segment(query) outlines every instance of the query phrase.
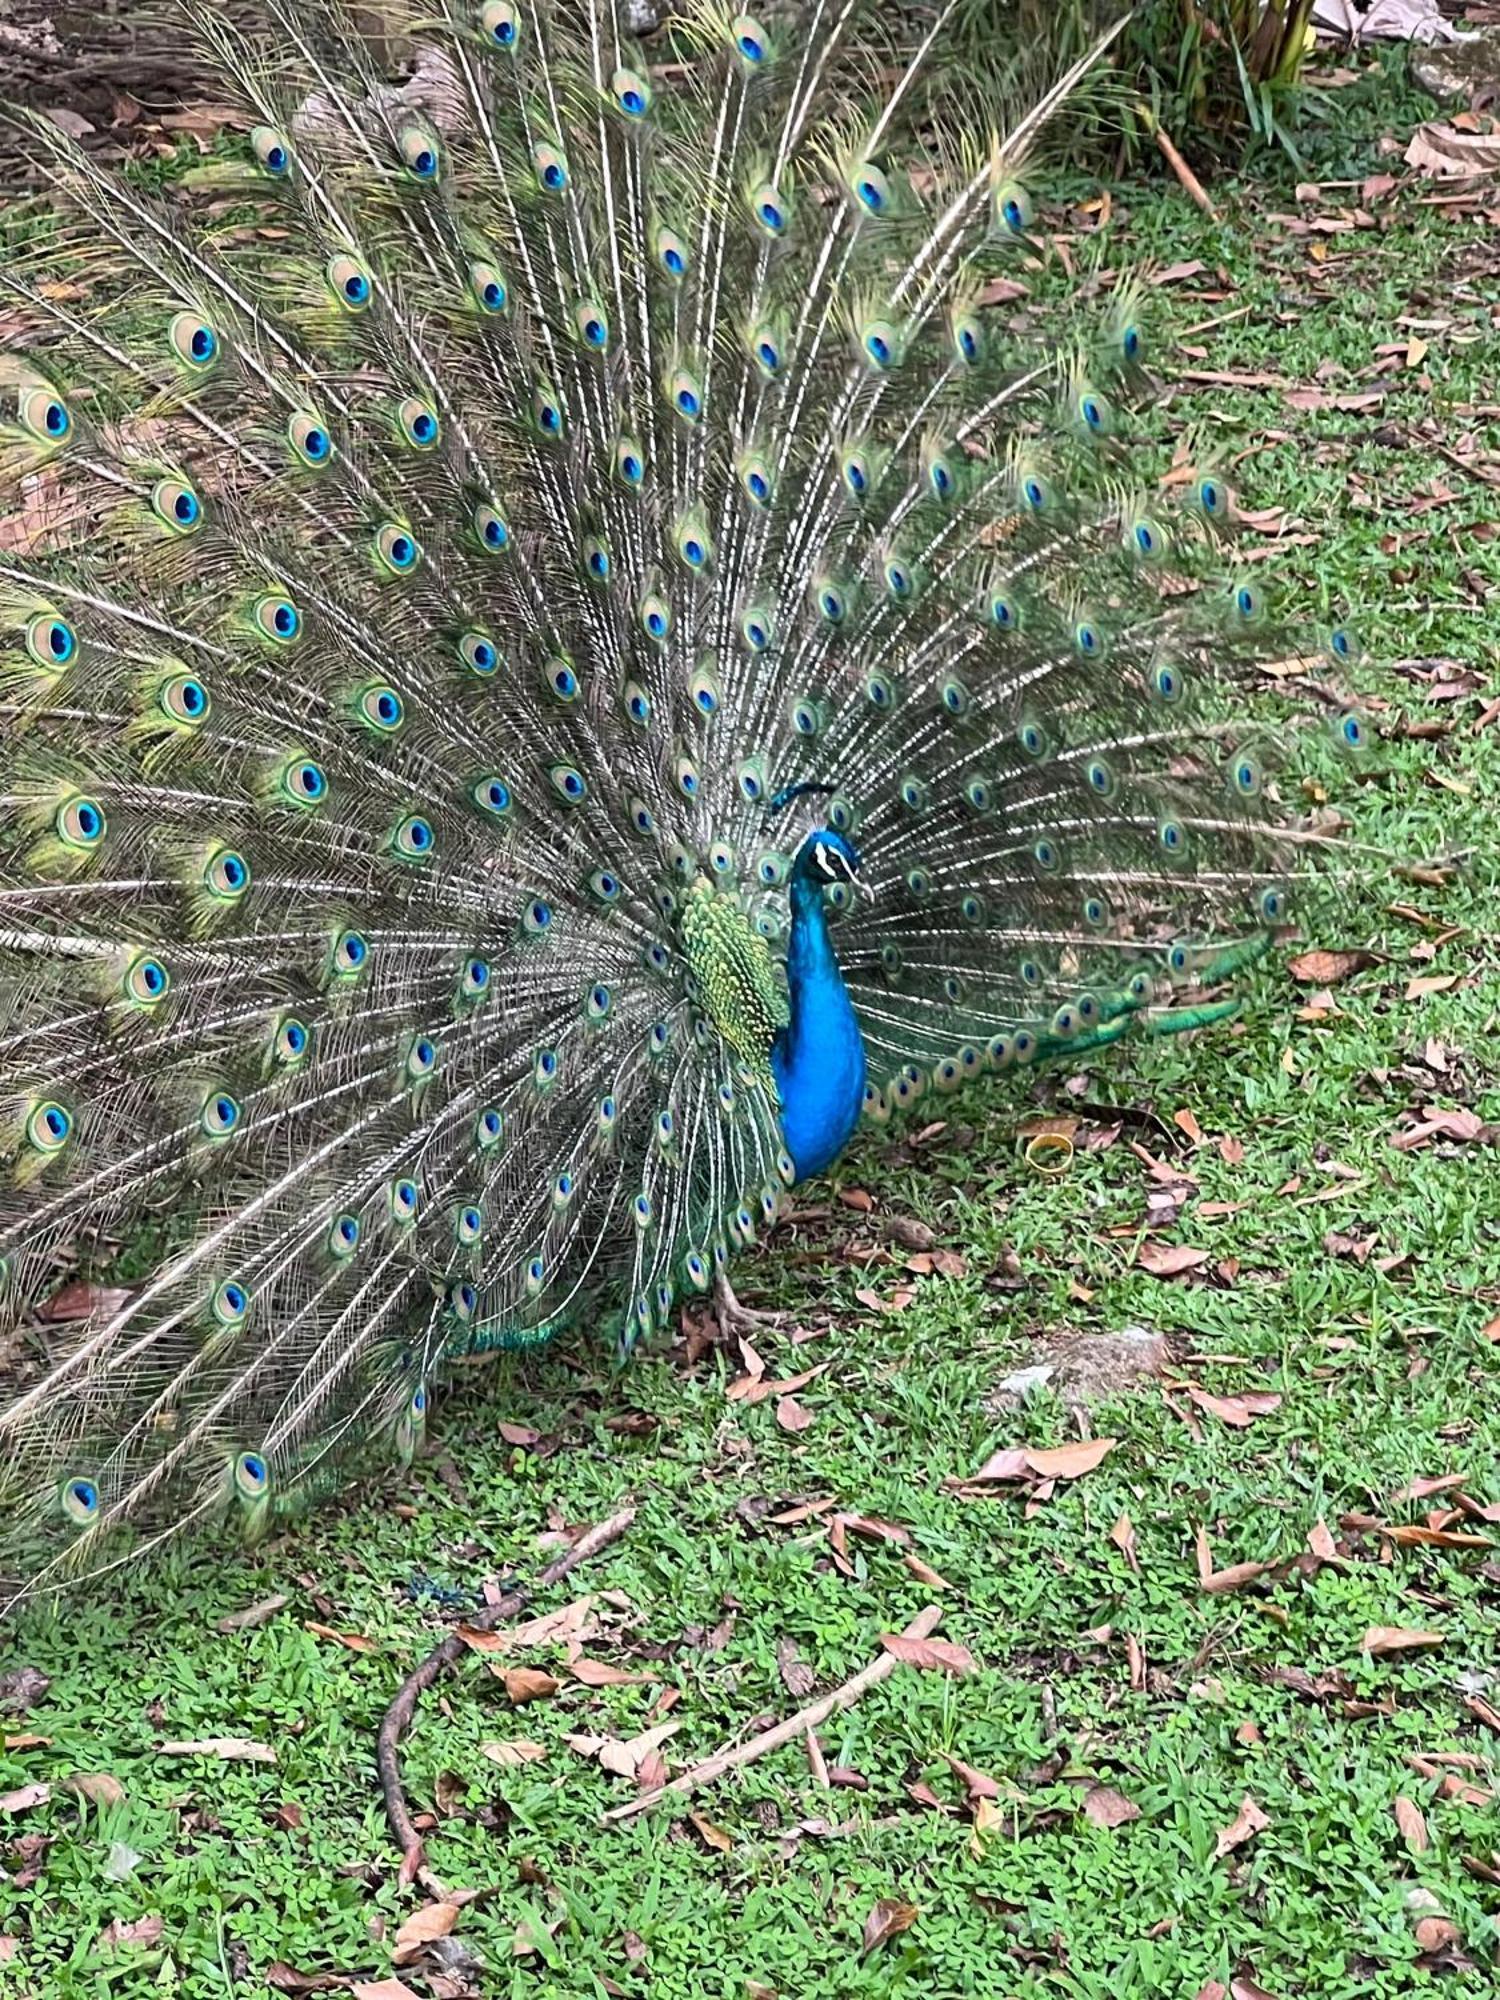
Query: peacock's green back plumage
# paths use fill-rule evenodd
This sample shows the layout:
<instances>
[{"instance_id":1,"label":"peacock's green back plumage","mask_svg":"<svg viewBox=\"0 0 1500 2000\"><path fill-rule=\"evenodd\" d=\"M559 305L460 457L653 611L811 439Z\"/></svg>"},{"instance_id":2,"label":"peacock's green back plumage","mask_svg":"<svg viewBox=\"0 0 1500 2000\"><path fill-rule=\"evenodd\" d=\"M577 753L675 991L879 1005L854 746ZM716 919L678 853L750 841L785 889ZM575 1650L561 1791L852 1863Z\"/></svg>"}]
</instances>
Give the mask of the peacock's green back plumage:
<instances>
[{"instance_id":1,"label":"peacock's green back plumage","mask_svg":"<svg viewBox=\"0 0 1500 2000\"><path fill-rule=\"evenodd\" d=\"M659 65L605 1L389 7L378 47L333 0L261 0L249 26L199 0L184 15L244 115L243 164L211 163L166 202L102 168L39 120L27 139L64 204L56 229L5 270L0 566L1 1354L37 1344L23 1329L78 1249L170 1217L160 1260L125 1302L109 1297L10 1384L0 1419L0 1521L16 1573L62 1575L228 1507L253 1530L373 1447L411 1448L444 1356L527 1342L584 1313L628 1344L698 1292L774 1214L791 1175L769 1056L789 1003L778 962L798 841L821 823L857 841L872 902L828 889L837 952L865 1041L877 1118L929 1089L1192 1011L1201 972L1217 977L1281 919L1299 842L1268 813L1260 761L1221 700L1271 629L1255 574L1223 565L1229 490L1214 471L1160 487L1129 410L1148 378L1138 291L1119 283L1066 344L1000 324L984 287L1033 237L1025 168L1036 132L1086 66L1008 124L931 120L944 17L914 47L866 0L817 0L766 19L698 5Z\"/></svg>"}]
</instances>

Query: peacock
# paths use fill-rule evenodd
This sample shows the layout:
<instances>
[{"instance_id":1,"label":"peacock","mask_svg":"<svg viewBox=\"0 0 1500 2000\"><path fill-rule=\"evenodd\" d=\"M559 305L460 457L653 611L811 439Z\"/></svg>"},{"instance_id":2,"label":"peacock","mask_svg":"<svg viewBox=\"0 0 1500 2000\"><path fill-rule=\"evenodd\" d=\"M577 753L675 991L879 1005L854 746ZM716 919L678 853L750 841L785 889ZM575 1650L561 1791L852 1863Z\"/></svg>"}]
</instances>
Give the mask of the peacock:
<instances>
[{"instance_id":1,"label":"peacock","mask_svg":"<svg viewBox=\"0 0 1500 2000\"><path fill-rule=\"evenodd\" d=\"M626 1352L697 1298L740 1325L728 1267L856 1132L974 1080L1232 1012L1231 977L1267 949L1323 836L1288 818L1242 695L1253 662L1289 641L1257 568L1233 559L1234 495L1217 465L1156 467L1140 409L1154 389L1143 286L1096 266L1063 322L996 310L1044 245L1027 180L1038 136L1101 50L1013 114L944 63L954 0L917 19L868 0L788 0L763 16L698 0L653 43L637 39L624 0L253 1L232 11L189 0L182 18L237 112L234 140L167 192L101 164L40 117L19 124L59 215L15 239L3 273L0 586L0 1567L22 1592L108 1566L226 1513L252 1537L383 1452L412 1455L434 1386L456 1362L588 1326ZM128 1241L147 1262L138 1284L90 1288L79 1320L39 1312L89 1248Z\"/></svg>"}]
</instances>

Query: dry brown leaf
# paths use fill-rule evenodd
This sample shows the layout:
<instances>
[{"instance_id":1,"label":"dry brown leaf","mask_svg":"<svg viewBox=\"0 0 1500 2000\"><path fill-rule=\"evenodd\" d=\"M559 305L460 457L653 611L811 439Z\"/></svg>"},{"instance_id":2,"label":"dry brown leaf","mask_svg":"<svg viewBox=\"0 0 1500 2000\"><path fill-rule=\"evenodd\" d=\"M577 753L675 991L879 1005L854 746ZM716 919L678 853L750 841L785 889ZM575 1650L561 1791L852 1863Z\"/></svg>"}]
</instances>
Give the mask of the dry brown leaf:
<instances>
[{"instance_id":1,"label":"dry brown leaf","mask_svg":"<svg viewBox=\"0 0 1500 2000\"><path fill-rule=\"evenodd\" d=\"M1455 1548L1480 1548L1493 1546L1492 1539L1484 1535L1414 1524L1400 1524L1392 1526L1382 1526L1379 1531L1386 1539L1401 1545L1425 1545Z\"/></svg>"},{"instance_id":2,"label":"dry brown leaf","mask_svg":"<svg viewBox=\"0 0 1500 2000\"><path fill-rule=\"evenodd\" d=\"M371 1981L354 1981L349 1984L349 1990L354 2000L418 2000L418 1996L402 1980L392 1977Z\"/></svg>"},{"instance_id":3,"label":"dry brown leaf","mask_svg":"<svg viewBox=\"0 0 1500 2000\"><path fill-rule=\"evenodd\" d=\"M1109 1532L1109 1538L1121 1551L1132 1571L1139 1573L1136 1533L1128 1512L1122 1512Z\"/></svg>"},{"instance_id":4,"label":"dry brown leaf","mask_svg":"<svg viewBox=\"0 0 1500 2000\"><path fill-rule=\"evenodd\" d=\"M49 1783L35 1782L0 1796L0 1813L20 1812L49 1801L53 1792Z\"/></svg>"},{"instance_id":5,"label":"dry brown leaf","mask_svg":"<svg viewBox=\"0 0 1500 2000\"><path fill-rule=\"evenodd\" d=\"M1413 1853L1420 1854L1428 1850L1430 1840L1425 1817L1415 1802L1404 1796L1399 1796L1394 1801L1393 1810L1396 1821L1406 1845Z\"/></svg>"},{"instance_id":6,"label":"dry brown leaf","mask_svg":"<svg viewBox=\"0 0 1500 2000\"><path fill-rule=\"evenodd\" d=\"M1232 1565L1222 1570L1214 1569L1210 1540L1201 1525L1195 1532L1195 1555L1200 1588L1211 1594L1225 1594L1241 1588L1265 1574L1271 1566L1263 1562L1248 1562Z\"/></svg>"},{"instance_id":7,"label":"dry brown leaf","mask_svg":"<svg viewBox=\"0 0 1500 2000\"><path fill-rule=\"evenodd\" d=\"M999 1798L1001 1788L995 1779L950 1753L945 1751L940 1753L953 1771L964 1782L970 1804L982 1800L994 1800Z\"/></svg>"},{"instance_id":8,"label":"dry brown leaf","mask_svg":"<svg viewBox=\"0 0 1500 2000\"><path fill-rule=\"evenodd\" d=\"M1430 1954L1439 1953L1461 1944L1463 1935L1451 1918L1440 1914L1423 1916L1415 1923L1413 1933L1416 1941L1422 1952Z\"/></svg>"},{"instance_id":9,"label":"dry brown leaf","mask_svg":"<svg viewBox=\"0 0 1500 2000\"><path fill-rule=\"evenodd\" d=\"M1500 133L1483 133L1458 130L1454 123L1442 124L1430 121L1416 127L1404 153L1406 163L1424 174L1436 177L1473 176L1500 171Z\"/></svg>"},{"instance_id":10,"label":"dry brown leaf","mask_svg":"<svg viewBox=\"0 0 1500 2000\"><path fill-rule=\"evenodd\" d=\"M867 1917L862 1932L862 1955L867 1955L892 1938L910 1929L917 1920L919 1912L914 1905L899 1899L888 1898L877 1901Z\"/></svg>"},{"instance_id":11,"label":"dry brown leaf","mask_svg":"<svg viewBox=\"0 0 1500 2000\"><path fill-rule=\"evenodd\" d=\"M1445 1634L1434 1630L1377 1626L1368 1629L1361 1642L1361 1650L1374 1657L1386 1656L1405 1651L1440 1645L1445 1642Z\"/></svg>"},{"instance_id":12,"label":"dry brown leaf","mask_svg":"<svg viewBox=\"0 0 1500 2000\"><path fill-rule=\"evenodd\" d=\"M127 1923L116 1918L101 1934L97 1941L100 1948L108 1948L127 1943L157 1943L163 1934L165 1919L160 1913L152 1913Z\"/></svg>"},{"instance_id":13,"label":"dry brown leaf","mask_svg":"<svg viewBox=\"0 0 1500 2000\"><path fill-rule=\"evenodd\" d=\"M315 1636L336 1642L354 1652L367 1654L377 1651L377 1643L360 1633L342 1631L316 1621L304 1621L304 1629Z\"/></svg>"},{"instance_id":14,"label":"dry brown leaf","mask_svg":"<svg viewBox=\"0 0 1500 2000\"><path fill-rule=\"evenodd\" d=\"M1149 1273L1162 1278L1176 1277L1198 1268L1211 1260L1213 1253L1208 1250L1184 1244L1170 1244L1148 1235L1139 1245L1136 1256L1136 1263Z\"/></svg>"},{"instance_id":15,"label":"dry brown leaf","mask_svg":"<svg viewBox=\"0 0 1500 2000\"><path fill-rule=\"evenodd\" d=\"M1307 1544L1309 1552L1323 1563L1335 1563L1340 1560L1333 1537L1325 1522L1320 1519L1308 1533Z\"/></svg>"},{"instance_id":16,"label":"dry brown leaf","mask_svg":"<svg viewBox=\"0 0 1500 2000\"><path fill-rule=\"evenodd\" d=\"M541 1760L546 1755L543 1746L529 1739L486 1740L479 1745L480 1753L503 1768L519 1768L527 1763Z\"/></svg>"},{"instance_id":17,"label":"dry brown leaf","mask_svg":"<svg viewBox=\"0 0 1500 2000\"><path fill-rule=\"evenodd\" d=\"M1085 1793L1082 1802L1082 1812L1093 1824L1105 1829L1113 1829L1141 1818L1141 1808L1118 1791L1106 1786L1094 1785Z\"/></svg>"},{"instance_id":18,"label":"dry brown leaf","mask_svg":"<svg viewBox=\"0 0 1500 2000\"><path fill-rule=\"evenodd\" d=\"M810 1664L800 1658L797 1646L788 1636L777 1641L776 1658L781 1680L788 1693L800 1700L808 1695L816 1683L816 1671Z\"/></svg>"},{"instance_id":19,"label":"dry brown leaf","mask_svg":"<svg viewBox=\"0 0 1500 2000\"><path fill-rule=\"evenodd\" d=\"M698 1813L690 1812L687 1817L706 1845L717 1852L729 1853L734 1846L733 1838L727 1831Z\"/></svg>"},{"instance_id":20,"label":"dry brown leaf","mask_svg":"<svg viewBox=\"0 0 1500 2000\"><path fill-rule=\"evenodd\" d=\"M569 1666L568 1671L577 1680L586 1686L599 1687L638 1684L648 1679L646 1675L625 1670L606 1663L587 1658L580 1658Z\"/></svg>"},{"instance_id":21,"label":"dry brown leaf","mask_svg":"<svg viewBox=\"0 0 1500 2000\"><path fill-rule=\"evenodd\" d=\"M86 1318L94 1314L107 1317L119 1311L134 1295L129 1287L106 1287L82 1280L75 1280L65 1284L37 1308L35 1318L46 1323L62 1323Z\"/></svg>"},{"instance_id":22,"label":"dry brown leaf","mask_svg":"<svg viewBox=\"0 0 1500 2000\"><path fill-rule=\"evenodd\" d=\"M657 1751L661 1745L681 1729L682 1721L671 1721L644 1732L629 1740L605 1739L597 1750L598 1761L605 1770L626 1778L635 1778L648 1757Z\"/></svg>"},{"instance_id":23,"label":"dry brown leaf","mask_svg":"<svg viewBox=\"0 0 1500 2000\"><path fill-rule=\"evenodd\" d=\"M498 1425L499 1433L503 1441L517 1447L530 1447L540 1442L541 1433L532 1427L503 1420Z\"/></svg>"},{"instance_id":24,"label":"dry brown leaf","mask_svg":"<svg viewBox=\"0 0 1500 2000\"><path fill-rule=\"evenodd\" d=\"M1216 1858L1222 1858L1255 1836L1270 1825L1270 1819L1248 1793L1243 1797L1234 1819L1217 1834L1215 1849Z\"/></svg>"},{"instance_id":25,"label":"dry brown leaf","mask_svg":"<svg viewBox=\"0 0 1500 2000\"><path fill-rule=\"evenodd\" d=\"M117 1777L107 1773L75 1773L66 1781L69 1789L88 1798L94 1803L103 1807L110 1807L122 1803L126 1797L125 1787Z\"/></svg>"},{"instance_id":26,"label":"dry brown leaf","mask_svg":"<svg viewBox=\"0 0 1500 2000\"><path fill-rule=\"evenodd\" d=\"M528 1667L518 1667L505 1670L503 1677L506 1694L514 1707L551 1696L561 1684L557 1677L544 1671Z\"/></svg>"},{"instance_id":27,"label":"dry brown leaf","mask_svg":"<svg viewBox=\"0 0 1500 2000\"><path fill-rule=\"evenodd\" d=\"M953 1587L940 1573L913 1552L907 1551L903 1557L904 1564L916 1578L933 1589L947 1590Z\"/></svg>"},{"instance_id":28,"label":"dry brown leaf","mask_svg":"<svg viewBox=\"0 0 1500 2000\"><path fill-rule=\"evenodd\" d=\"M1079 1477L1096 1468L1115 1447L1118 1440L1112 1437L1085 1440L1052 1449L1025 1449L1024 1454L1026 1469L1041 1479L1070 1479Z\"/></svg>"},{"instance_id":29,"label":"dry brown leaf","mask_svg":"<svg viewBox=\"0 0 1500 2000\"><path fill-rule=\"evenodd\" d=\"M265 1984L274 1991L298 1995L335 1991L344 1992L350 1990L350 1982L344 1975L328 1972L302 1973L282 1960L271 1962L264 1972ZM392 1981L387 1983L395 1987L402 1982ZM403 1985L402 1992L410 1992ZM367 1990L371 1983L365 1982Z\"/></svg>"},{"instance_id":30,"label":"dry brown leaf","mask_svg":"<svg viewBox=\"0 0 1500 2000\"><path fill-rule=\"evenodd\" d=\"M996 1481L1007 1481L1023 1479L1027 1474L1027 1454L1023 1448L1003 1448L992 1454L963 1484Z\"/></svg>"},{"instance_id":31,"label":"dry brown leaf","mask_svg":"<svg viewBox=\"0 0 1500 2000\"><path fill-rule=\"evenodd\" d=\"M1333 986L1378 961L1369 953L1360 950L1342 951L1316 949L1293 957L1287 963L1287 969L1293 979L1299 983L1317 986Z\"/></svg>"},{"instance_id":32,"label":"dry brown leaf","mask_svg":"<svg viewBox=\"0 0 1500 2000\"><path fill-rule=\"evenodd\" d=\"M278 1755L272 1746L242 1738L224 1737L163 1742L156 1746L158 1754L177 1755L203 1755L226 1761L241 1760L275 1764Z\"/></svg>"},{"instance_id":33,"label":"dry brown leaf","mask_svg":"<svg viewBox=\"0 0 1500 2000\"><path fill-rule=\"evenodd\" d=\"M658 1750L651 1749L641 1759L635 1773L635 1780L638 1790L645 1792L659 1790L667 1783L669 1774L666 1760Z\"/></svg>"},{"instance_id":34,"label":"dry brown leaf","mask_svg":"<svg viewBox=\"0 0 1500 2000\"><path fill-rule=\"evenodd\" d=\"M556 1643L569 1644L580 1642L591 1634L594 1628L592 1615L593 1595L588 1595L568 1605L523 1623L491 1630L462 1625L456 1628L458 1636L472 1650L483 1653L507 1653Z\"/></svg>"},{"instance_id":35,"label":"dry brown leaf","mask_svg":"<svg viewBox=\"0 0 1500 2000\"><path fill-rule=\"evenodd\" d=\"M1234 1427L1246 1428L1256 1416L1270 1413L1281 1407L1282 1395L1272 1392L1245 1391L1229 1396L1219 1396L1188 1383L1186 1390L1189 1397L1198 1407Z\"/></svg>"},{"instance_id":36,"label":"dry brown leaf","mask_svg":"<svg viewBox=\"0 0 1500 2000\"><path fill-rule=\"evenodd\" d=\"M460 1912L454 1902L440 1901L421 1907L401 1923L394 1940L393 1963L399 1967L409 1964L420 1955L428 1944L451 1933L457 1924Z\"/></svg>"},{"instance_id":37,"label":"dry brown leaf","mask_svg":"<svg viewBox=\"0 0 1500 2000\"><path fill-rule=\"evenodd\" d=\"M923 1670L942 1672L955 1675L965 1675L977 1670L976 1662L964 1646L950 1642L931 1638L914 1639L902 1634L881 1634L880 1642L883 1649L898 1660Z\"/></svg>"},{"instance_id":38,"label":"dry brown leaf","mask_svg":"<svg viewBox=\"0 0 1500 2000\"><path fill-rule=\"evenodd\" d=\"M813 1414L791 1394L780 1396L775 1407L775 1419L779 1428L790 1434L799 1434L807 1430L814 1421Z\"/></svg>"},{"instance_id":39,"label":"dry brown leaf","mask_svg":"<svg viewBox=\"0 0 1500 2000\"><path fill-rule=\"evenodd\" d=\"M221 1633L230 1633L240 1630L256 1629L265 1624L291 1601L285 1594L277 1594L257 1602L239 1611L228 1614L216 1622L215 1630Z\"/></svg>"}]
</instances>

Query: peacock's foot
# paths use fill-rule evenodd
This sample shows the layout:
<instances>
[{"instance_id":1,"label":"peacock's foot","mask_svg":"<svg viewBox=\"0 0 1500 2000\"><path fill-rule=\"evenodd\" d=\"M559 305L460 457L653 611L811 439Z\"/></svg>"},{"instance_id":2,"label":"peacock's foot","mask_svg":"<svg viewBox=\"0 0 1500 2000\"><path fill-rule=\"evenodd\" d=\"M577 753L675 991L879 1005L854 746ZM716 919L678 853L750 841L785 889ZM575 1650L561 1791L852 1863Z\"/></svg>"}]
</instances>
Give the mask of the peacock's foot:
<instances>
[{"instance_id":1,"label":"peacock's foot","mask_svg":"<svg viewBox=\"0 0 1500 2000\"><path fill-rule=\"evenodd\" d=\"M726 1276L720 1274L715 1281L715 1316L722 1336L726 1338L747 1336L757 1329L782 1327L788 1322L789 1315L783 1312L750 1308L740 1302Z\"/></svg>"}]
</instances>

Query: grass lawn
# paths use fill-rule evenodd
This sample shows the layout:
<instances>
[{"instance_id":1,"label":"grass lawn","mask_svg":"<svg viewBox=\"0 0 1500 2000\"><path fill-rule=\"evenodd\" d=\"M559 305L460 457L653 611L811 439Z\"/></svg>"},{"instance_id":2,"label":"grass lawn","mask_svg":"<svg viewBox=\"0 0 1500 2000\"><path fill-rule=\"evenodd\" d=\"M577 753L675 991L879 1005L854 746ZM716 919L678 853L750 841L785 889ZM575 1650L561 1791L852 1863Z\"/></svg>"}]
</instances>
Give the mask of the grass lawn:
<instances>
[{"instance_id":1,"label":"grass lawn","mask_svg":"<svg viewBox=\"0 0 1500 2000\"><path fill-rule=\"evenodd\" d=\"M1172 185L1114 190L1108 258L1192 268L1156 288L1167 364L1201 372L1174 391L1173 416L1226 443L1246 505L1286 510L1269 568L1364 610L1374 663L1359 671L1377 740L1354 785L1360 833L1402 854L1458 860L1449 879L1376 874L1341 938L1375 955L1346 976L1259 974L1242 1021L1178 1042L1127 1042L1080 1073L996 1080L860 1144L740 1274L742 1292L813 1337L760 1341L768 1381L821 1370L789 1395L730 1395L740 1356L660 1342L621 1374L585 1338L488 1371L437 1407L425 1456L261 1551L187 1549L6 1630L0 1645L0 1996L214 1996L401 1979L412 1993L750 2000L900 1995L1132 2000L1233 1990L1238 1999L1493 1992L1500 1916L1500 1173L1497 1038L1500 518L1498 198L1447 206L1377 143L1422 113L1391 77L1328 93L1334 117L1295 174L1228 189L1214 225ZM547 1537L630 1504L630 1534L536 1609L592 1595L581 1653L631 1677L591 1686L552 1644L494 1663L548 1670L558 1684L521 1706L476 1654L420 1707L404 1764L441 1882L473 1890L450 1937L397 1971L396 1929L430 1897L399 1885L374 1769L375 1727L398 1682L488 1579L541 1568ZM929 1601L975 1670L955 1675L904 1666L821 1731L828 1790L793 1744L688 1801L696 1812L601 1820L635 1789L586 1747L675 1723L661 1754L685 1764L744 1737L859 1671ZM1076 1441L1078 1418L1049 1386L1007 1408L997 1386L1050 1338L1138 1327L1166 1337L1168 1378L1110 1391L1086 1421L1113 1449L1081 1477L962 1485L996 1450ZM1053 1177L1028 1164L1018 1127L1040 1116L1076 1120L1072 1165ZM275 1761L158 1749L213 1738L263 1745ZM865 1924L882 1900L916 1914L864 1952ZM1434 1636L1391 1652L1365 1644L1373 1627ZM275 1594L286 1603L245 1628L219 1622ZM1077 250L1094 216L1052 213ZM1208 1590L1210 1566L1264 1566ZM1039 288L1067 282L1056 252Z\"/></svg>"}]
</instances>

